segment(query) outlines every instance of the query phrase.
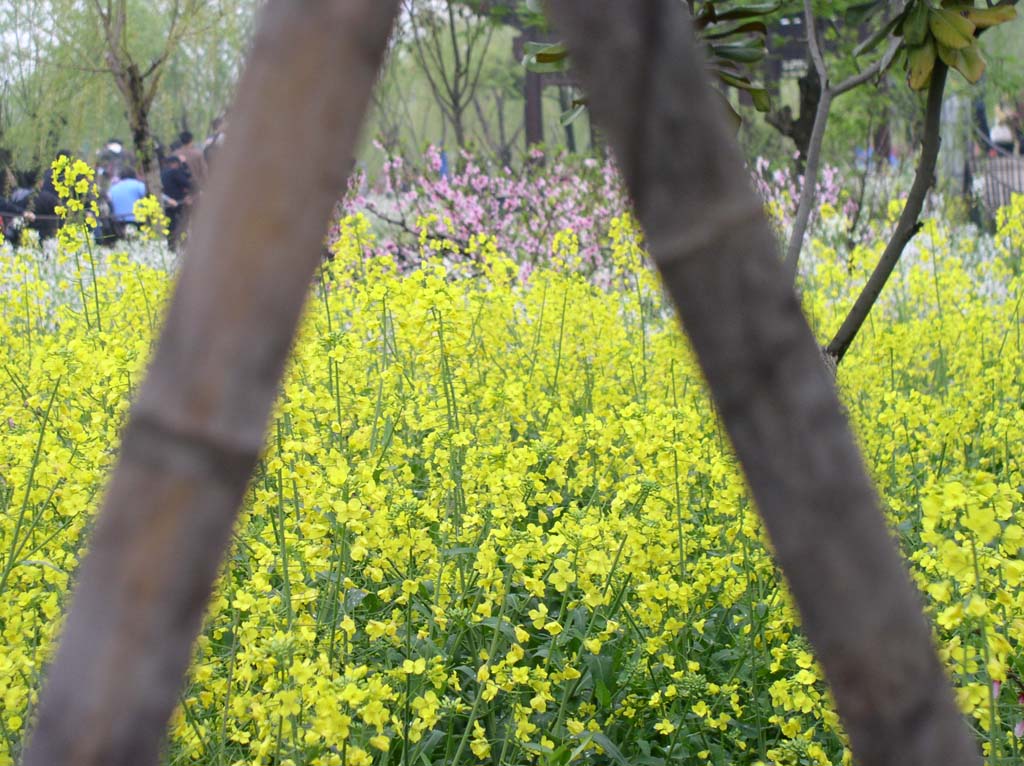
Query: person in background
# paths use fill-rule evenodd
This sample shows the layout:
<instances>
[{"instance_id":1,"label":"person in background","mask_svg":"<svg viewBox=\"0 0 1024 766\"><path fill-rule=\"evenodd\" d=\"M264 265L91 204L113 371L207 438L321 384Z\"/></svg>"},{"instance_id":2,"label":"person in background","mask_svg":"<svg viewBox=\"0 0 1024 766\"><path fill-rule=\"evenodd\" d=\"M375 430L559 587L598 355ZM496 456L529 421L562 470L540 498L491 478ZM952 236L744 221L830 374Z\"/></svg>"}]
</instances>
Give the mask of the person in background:
<instances>
[{"instance_id":1,"label":"person in background","mask_svg":"<svg viewBox=\"0 0 1024 766\"><path fill-rule=\"evenodd\" d=\"M16 180L13 171L8 167L3 170L2 189L0 193L0 231L6 238L8 230L12 223L24 213L24 208L17 205L11 198L16 186Z\"/></svg>"},{"instance_id":2,"label":"person in background","mask_svg":"<svg viewBox=\"0 0 1024 766\"><path fill-rule=\"evenodd\" d=\"M998 154L1008 155L1015 153L1015 136L1011 124L1012 116L1010 110L1000 105L996 110L996 117L990 133L990 142Z\"/></svg>"},{"instance_id":3,"label":"person in background","mask_svg":"<svg viewBox=\"0 0 1024 766\"><path fill-rule=\"evenodd\" d=\"M37 183L38 173L32 169L27 171L20 171L16 173L16 185L9 198L12 203L23 209L27 207L30 202L34 189Z\"/></svg>"},{"instance_id":4,"label":"person in background","mask_svg":"<svg viewBox=\"0 0 1024 766\"><path fill-rule=\"evenodd\" d=\"M1014 136L1018 152L1024 153L1024 92L1022 92L1014 102L1014 107L1008 121Z\"/></svg>"},{"instance_id":5,"label":"person in background","mask_svg":"<svg viewBox=\"0 0 1024 766\"><path fill-rule=\"evenodd\" d=\"M20 210L6 199L0 196L0 232L6 240L9 236L9 232L14 221L24 214L24 211Z\"/></svg>"},{"instance_id":6,"label":"person in background","mask_svg":"<svg viewBox=\"0 0 1024 766\"><path fill-rule=\"evenodd\" d=\"M169 244L172 250L176 249L188 225L189 209L192 201L193 185L191 176L179 155L171 154L166 158L161 177L165 210L170 222Z\"/></svg>"},{"instance_id":7,"label":"person in background","mask_svg":"<svg viewBox=\"0 0 1024 766\"><path fill-rule=\"evenodd\" d=\"M128 162L123 142L116 138L112 138L97 152L96 171L96 182L101 192L105 193L110 187L121 179L123 170Z\"/></svg>"},{"instance_id":8,"label":"person in background","mask_svg":"<svg viewBox=\"0 0 1024 766\"><path fill-rule=\"evenodd\" d=\"M61 226L56 211L61 201L56 191L53 179L53 172L52 167L46 169L39 183L39 187L35 194L30 200L29 207L34 216L31 226L38 231L41 240L54 237ZM63 149L57 152L55 159L65 156L69 158L73 156L69 150Z\"/></svg>"},{"instance_id":9,"label":"person in background","mask_svg":"<svg viewBox=\"0 0 1024 766\"><path fill-rule=\"evenodd\" d=\"M135 170L129 166L125 166L120 171L121 178L110 187L107 194L110 204L111 219L113 236L117 239L123 238L128 227L137 225L134 210L135 203L145 197L147 193L145 184L138 179Z\"/></svg>"},{"instance_id":10,"label":"person in background","mask_svg":"<svg viewBox=\"0 0 1024 766\"><path fill-rule=\"evenodd\" d=\"M203 151L194 144L194 138L191 132L183 131L179 136L180 146L178 153L189 169L196 189L201 189L205 184L207 173L207 166Z\"/></svg>"},{"instance_id":11,"label":"person in background","mask_svg":"<svg viewBox=\"0 0 1024 766\"><path fill-rule=\"evenodd\" d=\"M41 180L41 190L56 195L56 191L53 179L53 171L52 166L48 166L44 170ZM67 149L60 149L54 157L54 162L63 157L74 158L72 152Z\"/></svg>"},{"instance_id":12,"label":"person in background","mask_svg":"<svg viewBox=\"0 0 1024 766\"><path fill-rule=\"evenodd\" d=\"M226 123L224 118L219 117L212 119L210 132L204 143L203 152L206 162L208 171L213 162L213 158L218 154L220 149L223 145L225 138Z\"/></svg>"}]
</instances>

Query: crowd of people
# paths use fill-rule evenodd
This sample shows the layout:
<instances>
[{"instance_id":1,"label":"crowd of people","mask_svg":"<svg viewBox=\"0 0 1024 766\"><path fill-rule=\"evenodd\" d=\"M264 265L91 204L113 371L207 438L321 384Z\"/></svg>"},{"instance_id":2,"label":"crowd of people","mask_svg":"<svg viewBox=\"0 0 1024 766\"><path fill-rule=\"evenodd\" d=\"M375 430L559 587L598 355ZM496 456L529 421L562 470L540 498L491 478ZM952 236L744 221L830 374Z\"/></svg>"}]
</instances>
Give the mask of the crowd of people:
<instances>
[{"instance_id":1,"label":"crowd of people","mask_svg":"<svg viewBox=\"0 0 1024 766\"><path fill-rule=\"evenodd\" d=\"M156 160L159 164L160 200L169 221L169 245L176 249L187 229L191 213L207 180L210 166L224 141L225 125L221 118L213 121L209 135L200 144L190 131L182 131L176 140L165 149L160 144L156 144ZM102 244L112 244L127 236L128 232L139 225L135 215L135 204L153 192L124 143L112 138L98 151L94 163L100 215L95 239ZM34 229L43 240L54 236L62 223L56 209L62 204L55 188L52 170L16 172L8 168L0 179L0 231L9 237L22 227ZM61 150L56 156L73 156L69 150Z\"/></svg>"}]
</instances>

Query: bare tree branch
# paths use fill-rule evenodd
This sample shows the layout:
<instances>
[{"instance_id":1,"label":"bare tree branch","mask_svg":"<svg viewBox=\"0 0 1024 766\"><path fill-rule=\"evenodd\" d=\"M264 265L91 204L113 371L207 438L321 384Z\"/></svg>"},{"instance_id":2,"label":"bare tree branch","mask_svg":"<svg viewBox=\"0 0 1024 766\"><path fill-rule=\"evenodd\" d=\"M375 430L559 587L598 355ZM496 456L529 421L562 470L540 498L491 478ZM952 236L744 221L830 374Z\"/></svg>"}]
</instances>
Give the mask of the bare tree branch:
<instances>
[{"instance_id":1,"label":"bare tree branch","mask_svg":"<svg viewBox=\"0 0 1024 766\"><path fill-rule=\"evenodd\" d=\"M473 101L493 35L493 26L488 19L478 17L464 9L457 17L455 0L445 0L443 12L434 7L422 8L426 0L405 0L404 5L410 20L414 58L427 80L433 95L447 122L453 128L459 146L464 147L466 138L465 116ZM465 27L460 31L459 18ZM450 56L445 54L450 47Z\"/></svg>"},{"instance_id":2,"label":"bare tree branch","mask_svg":"<svg viewBox=\"0 0 1024 766\"><path fill-rule=\"evenodd\" d=\"M808 47L812 64L818 73L823 90L828 88L828 72L825 64L817 29L815 16L810 0L804 0L803 4Z\"/></svg>"},{"instance_id":3,"label":"bare tree branch","mask_svg":"<svg viewBox=\"0 0 1024 766\"><path fill-rule=\"evenodd\" d=\"M893 39L883 56L861 71L848 77L835 86L829 85L833 97L841 95L857 87L878 76L887 69L901 43L899 39Z\"/></svg>"},{"instance_id":4,"label":"bare tree branch","mask_svg":"<svg viewBox=\"0 0 1024 766\"><path fill-rule=\"evenodd\" d=\"M803 627L821 660L859 763L865 766L979 766L980 759L935 652L921 603L888 530L819 350L775 250L774 236L746 179L742 159L711 90L682 5L678 0L549 0L553 15L570 45L579 76L589 92L593 111L614 145L653 256L676 303L801 612Z\"/></svg>"},{"instance_id":5,"label":"bare tree branch","mask_svg":"<svg viewBox=\"0 0 1024 766\"><path fill-rule=\"evenodd\" d=\"M893 40L885 54L870 66L835 86L830 83L827 67L824 60L815 16L810 0L804 0L805 25L810 58L818 76L820 92L806 158L800 197L784 260L785 270L794 282L799 273L799 261L816 196L823 144L832 104L835 98L855 88L880 74L891 61L892 56L899 44L899 40Z\"/></svg>"},{"instance_id":6,"label":"bare tree branch","mask_svg":"<svg viewBox=\"0 0 1024 766\"><path fill-rule=\"evenodd\" d=\"M125 431L120 456L63 631L61 643L42 696L39 719L23 762L27 766L152 766L180 688L207 601L253 466L256 462L305 296L319 259L328 216L341 190L398 0L326 0L296 4L290 0L270 0L232 118L233 136L211 181L209 204L201 209L156 354ZM292 148L297 140L305 149L296 156Z\"/></svg>"},{"instance_id":7,"label":"bare tree branch","mask_svg":"<svg viewBox=\"0 0 1024 766\"><path fill-rule=\"evenodd\" d=\"M827 352L840 364L860 330L906 247L921 228L920 217L927 195L935 181L935 170L941 143L941 110L948 70L944 63L937 60L929 88L921 155L916 173L905 205L888 244L871 276L839 329L827 348Z\"/></svg>"}]
</instances>

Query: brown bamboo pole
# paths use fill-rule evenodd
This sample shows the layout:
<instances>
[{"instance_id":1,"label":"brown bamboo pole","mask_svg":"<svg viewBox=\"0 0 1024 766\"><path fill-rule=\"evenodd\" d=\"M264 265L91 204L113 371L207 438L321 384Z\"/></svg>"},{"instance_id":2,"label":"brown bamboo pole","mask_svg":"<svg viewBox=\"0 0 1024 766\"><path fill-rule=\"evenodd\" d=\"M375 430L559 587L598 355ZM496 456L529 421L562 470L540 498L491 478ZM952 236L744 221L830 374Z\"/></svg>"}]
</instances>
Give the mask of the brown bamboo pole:
<instances>
[{"instance_id":1,"label":"brown bamboo pole","mask_svg":"<svg viewBox=\"0 0 1024 766\"><path fill-rule=\"evenodd\" d=\"M397 6L397 0L272 0L266 5L231 120L232 133L201 210L154 359L124 433L122 448L42 696L39 717L24 759L25 766L147 766L155 764L238 508L264 440L264 433L308 288L319 261L329 213L341 192Z\"/></svg>"},{"instance_id":2,"label":"brown bamboo pole","mask_svg":"<svg viewBox=\"0 0 1024 766\"><path fill-rule=\"evenodd\" d=\"M596 118L611 140L656 262L699 359L801 613L804 628L824 668L859 763L865 766L975 766L981 762L935 652L922 605L887 528L824 362L776 251L775 240L747 177L731 131L707 81L706 64L695 45L683 5L676 0L548 0L555 20L567 40Z\"/></svg>"}]
</instances>

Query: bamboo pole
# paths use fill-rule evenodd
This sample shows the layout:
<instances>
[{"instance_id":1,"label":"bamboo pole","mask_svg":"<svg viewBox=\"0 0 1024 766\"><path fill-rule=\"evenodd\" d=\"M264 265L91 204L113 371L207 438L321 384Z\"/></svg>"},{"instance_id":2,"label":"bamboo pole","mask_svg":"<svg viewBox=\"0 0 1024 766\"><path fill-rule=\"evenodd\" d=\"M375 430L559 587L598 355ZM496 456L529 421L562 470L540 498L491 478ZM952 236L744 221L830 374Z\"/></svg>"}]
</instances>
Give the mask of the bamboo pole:
<instances>
[{"instance_id":1,"label":"bamboo pole","mask_svg":"<svg viewBox=\"0 0 1024 766\"><path fill-rule=\"evenodd\" d=\"M345 187L346 175L398 4L397 0L272 0L266 5L231 120L232 133L197 220L178 284L154 358L124 433L122 447L43 694L37 723L24 758L24 766L148 766L157 762L160 743L179 693L207 602L250 476L264 442L264 434L311 278L318 264L330 211Z\"/></svg>"},{"instance_id":2,"label":"bamboo pole","mask_svg":"<svg viewBox=\"0 0 1024 766\"><path fill-rule=\"evenodd\" d=\"M707 80L707 65L698 52L683 5L676 0L548 0L551 10L567 41L596 118L611 139L656 262L699 359L801 613L804 628L824 668L859 763L865 766L975 766L981 762L936 654L921 603L888 530L819 349L804 318L759 201L749 185L738 148Z\"/></svg>"}]
</instances>

